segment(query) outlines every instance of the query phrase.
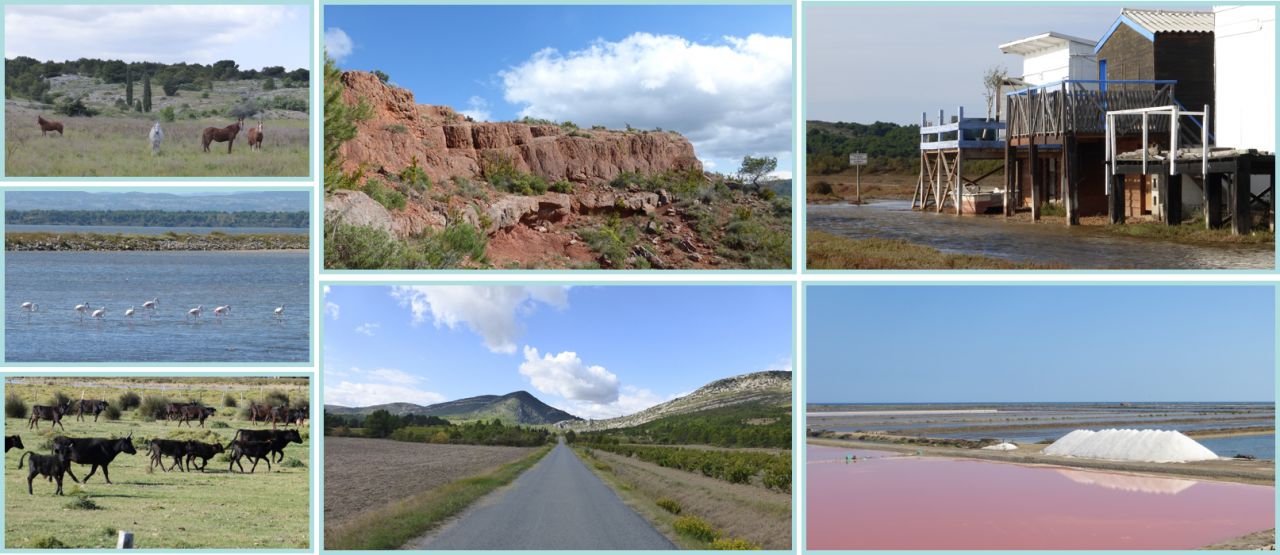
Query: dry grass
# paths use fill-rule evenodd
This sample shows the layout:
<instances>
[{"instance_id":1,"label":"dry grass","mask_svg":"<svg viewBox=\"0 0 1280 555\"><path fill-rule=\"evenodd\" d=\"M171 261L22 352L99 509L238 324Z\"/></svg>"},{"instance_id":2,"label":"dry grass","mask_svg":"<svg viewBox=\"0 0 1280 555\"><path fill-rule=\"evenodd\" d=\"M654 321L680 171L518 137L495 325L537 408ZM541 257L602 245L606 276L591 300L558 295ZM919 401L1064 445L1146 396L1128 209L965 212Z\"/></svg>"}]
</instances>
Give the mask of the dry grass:
<instances>
[{"instance_id":1,"label":"dry grass","mask_svg":"<svg viewBox=\"0 0 1280 555\"><path fill-rule=\"evenodd\" d=\"M889 269L939 269L946 270L969 269L1013 269L1028 270L1051 269L1071 269L1067 265L1059 263L1042 264L1010 261L975 254L948 254L932 248L914 244L900 239L895 240L878 238L854 239L821 232L811 231L807 233L807 268L812 270L823 269L849 269L870 270Z\"/></svg>"},{"instance_id":2,"label":"dry grass","mask_svg":"<svg viewBox=\"0 0 1280 555\"><path fill-rule=\"evenodd\" d=\"M7 106L5 117L5 176L10 177L91 177L114 176L143 177L301 177L309 176L309 120L273 121L266 125L262 151L249 151L246 126L237 137L230 156L226 153L227 143L211 143L209 153L202 152L201 137L206 127L224 127L234 122L225 119L184 121L161 124L165 134L160 155L152 156L147 136L158 115L146 118L102 117L91 118L56 116L47 111L40 114L65 124L65 136L43 136L35 121L35 111Z\"/></svg>"},{"instance_id":3,"label":"dry grass","mask_svg":"<svg viewBox=\"0 0 1280 555\"><path fill-rule=\"evenodd\" d=\"M771 491L760 486L732 484L680 470L670 469L593 449L593 457L611 467L611 472L592 470L625 499L628 492L643 495L643 507L631 506L657 529L682 548L705 549L705 545L686 545L690 540L676 533L671 524L677 517L656 505L656 500L664 497L675 500L682 508L681 516L695 515L703 518L730 538L743 538L762 545L765 550L793 550L791 534L791 495ZM632 490L621 491L620 483L628 485ZM575 449L581 458L582 453Z\"/></svg>"},{"instance_id":4,"label":"dry grass","mask_svg":"<svg viewBox=\"0 0 1280 555\"><path fill-rule=\"evenodd\" d=\"M325 526L340 526L363 514L476 474L477 470L517 461L541 449L509 447L411 443L382 439L326 437L324 458L325 472ZM369 465L369 453L378 453L378 463L375 468Z\"/></svg>"}]
</instances>

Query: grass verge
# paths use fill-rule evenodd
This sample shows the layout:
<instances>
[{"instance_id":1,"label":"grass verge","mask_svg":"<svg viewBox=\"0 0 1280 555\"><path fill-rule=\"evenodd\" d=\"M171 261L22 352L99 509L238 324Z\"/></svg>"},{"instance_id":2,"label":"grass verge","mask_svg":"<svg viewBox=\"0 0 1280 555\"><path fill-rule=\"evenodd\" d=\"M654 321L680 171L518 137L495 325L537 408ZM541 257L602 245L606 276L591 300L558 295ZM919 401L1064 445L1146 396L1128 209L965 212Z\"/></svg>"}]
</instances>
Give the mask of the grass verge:
<instances>
[{"instance_id":1,"label":"grass verge","mask_svg":"<svg viewBox=\"0 0 1280 555\"><path fill-rule=\"evenodd\" d=\"M341 526L333 527L326 526L324 534L326 550L369 550L398 549L411 539L422 535L440 524L446 519L458 514L473 502L497 488L507 484L541 460L552 449L548 447L521 460L483 471L477 475L456 481L355 518Z\"/></svg>"},{"instance_id":2,"label":"grass verge","mask_svg":"<svg viewBox=\"0 0 1280 555\"><path fill-rule=\"evenodd\" d=\"M1207 229L1202 217L1192 221L1186 221L1177 226L1167 226L1161 223L1129 223L1117 225L1107 225L1103 229L1109 233L1137 237L1167 240L1185 243L1208 244L1275 244L1275 233L1263 226L1254 226L1250 235L1233 235L1228 225L1214 230Z\"/></svg>"},{"instance_id":3,"label":"grass verge","mask_svg":"<svg viewBox=\"0 0 1280 555\"><path fill-rule=\"evenodd\" d=\"M932 248L914 244L900 239L884 239L878 238L854 239L821 232L810 231L807 235L807 269L818 269L1071 269L1067 265L1059 263L1042 264L1010 261L975 254L948 254Z\"/></svg>"}]
</instances>

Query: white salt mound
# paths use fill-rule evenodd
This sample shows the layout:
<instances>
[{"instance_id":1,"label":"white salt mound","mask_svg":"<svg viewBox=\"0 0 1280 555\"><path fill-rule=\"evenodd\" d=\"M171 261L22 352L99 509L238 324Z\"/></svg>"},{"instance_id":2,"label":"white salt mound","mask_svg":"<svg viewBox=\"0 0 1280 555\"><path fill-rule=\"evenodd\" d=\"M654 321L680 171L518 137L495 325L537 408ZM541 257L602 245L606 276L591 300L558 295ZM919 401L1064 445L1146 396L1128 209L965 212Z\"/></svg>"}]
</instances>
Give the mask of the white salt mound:
<instances>
[{"instance_id":1,"label":"white salt mound","mask_svg":"<svg viewBox=\"0 0 1280 555\"><path fill-rule=\"evenodd\" d=\"M1073 431L1046 448L1041 452L1048 454L1101 459L1166 463L1171 462L1188 462L1218 459L1217 455L1197 442L1176 431L1146 430L1124 430L1110 429L1101 431L1079 430Z\"/></svg>"},{"instance_id":2,"label":"white salt mound","mask_svg":"<svg viewBox=\"0 0 1280 555\"><path fill-rule=\"evenodd\" d=\"M998 444L980 448L983 450L993 450L1000 451L1015 450L1019 448L1015 445L1010 443L1002 443Z\"/></svg>"}]
</instances>

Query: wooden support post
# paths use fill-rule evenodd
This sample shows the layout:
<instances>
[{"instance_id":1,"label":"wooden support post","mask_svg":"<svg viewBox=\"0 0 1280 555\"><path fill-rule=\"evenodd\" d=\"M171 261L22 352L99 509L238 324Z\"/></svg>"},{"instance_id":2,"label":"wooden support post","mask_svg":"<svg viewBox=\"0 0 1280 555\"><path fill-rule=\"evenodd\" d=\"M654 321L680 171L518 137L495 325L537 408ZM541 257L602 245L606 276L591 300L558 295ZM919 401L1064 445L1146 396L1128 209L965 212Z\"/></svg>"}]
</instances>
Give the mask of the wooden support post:
<instances>
[{"instance_id":1,"label":"wooden support post","mask_svg":"<svg viewBox=\"0 0 1280 555\"><path fill-rule=\"evenodd\" d=\"M118 538L117 549L133 549L133 534L122 530L118 531Z\"/></svg>"},{"instance_id":2,"label":"wooden support post","mask_svg":"<svg viewBox=\"0 0 1280 555\"><path fill-rule=\"evenodd\" d=\"M1233 195L1232 218L1231 222L1233 235L1249 235L1252 221L1250 202L1251 197L1250 192L1252 173L1252 155L1240 155L1236 159L1233 181L1234 188Z\"/></svg>"},{"instance_id":3,"label":"wooden support post","mask_svg":"<svg viewBox=\"0 0 1280 555\"><path fill-rule=\"evenodd\" d=\"M1074 132L1066 135L1063 146L1066 152L1067 162L1066 172L1067 180L1065 184L1064 197L1063 201L1066 209L1067 225L1072 226L1080 224L1078 207L1079 171L1078 149Z\"/></svg>"},{"instance_id":4,"label":"wooden support post","mask_svg":"<svg viewBox=\"0 0 1280 555\"><path fill-rule=\"evenodd\" d=\"M1166 226L1179 226L1182 218L1182 175L1173 173L1173 164L1168 164L1168 168L1162 175L1163 186L1162 197L1164 201L1163 221Z\"/></svg>"},{"instance_id":5,"label":"wooden support post","mask_svg":"<svg viewBox=\"0 0 1280 555\"><path fill-rule=\"evenodd\" d=\"M1032 193L1031 208L1032 220L1037 222L1040 218L1040 208L1041 198L1040 194L1041 186L1043 181L1040 174L1041 166L1038 155L1038 147L1033 140L1029 145L1029 167L1031 175L1031 195Z\"/></svg>"},{"instance_id":6,"label":"wooden support post","mask_svg":"<svg viewBox=\"0 0 1280 555\"><path fill-rule=\"evenodd\" d=\"M1110 176L1111 184L1111 191L1108 199L1109 215L1109 224L1123 224L1125 221L1125 205L1126 201L1125 194L1125 176L1122 174L1114 174ZM1108 171L1110 171L1110 165L1108 165Z\"/></svg>"},{"instance_id":7,"label":"wooden support post","mask_svg":"<svg viewBox=\"0 0 1280 555\"><path fill-rule=\"evenodd\" d=\"M1275 231L1275 215L1276 211L1275 202L1276 194L1275 183L1276 171L1273 164L1272 172L1269 176L1270 180L1270 190L1268 202L1268 206L1270 225L1270 231L1274 233Z\"/></svg>"},{"instance_id":8,"label":"wooden support post","mask_svg":"<svg viewBox=\"0 0 1280 555\"><path fill-rule=\"evenodd\" d=\"M1012 202L1014 185L1016 177L1016 158L1014 149L1011 138L1006 135L1006 140L1004 156L1004 216L1007 218L1013 216L1013 206Z\"/></svg>"},{"instance_id":9,"label":"wooden support post","mask_svg":"<svg viewBox=\"0 0 1280 555\"><path fill-rule=\"evenodd\" d=\"M1222 223L1222 174L1209 174L1204 177L1204 193L1203 191L1207 230L1217 229L1221 227Z\"/></svg>"},{"instance_id":10,"label":"wooden support post","mask_svg":"<svg viewBox=\"0 0 1280 555\"><path fill-rule=\"evenodd\" d=\"M941 181L943 168L945 167L945 162L944 155L939 149L936 153L934 168L935 172L935 178L934 197L936 212L941 213L943 204L942 189L942 185Z\"/></svg>"},{"instance_id":11,"label":"wooden support post","mask_svg":"<svg viewBox=\"0 0 1280 555\"><path fill-rule=\"evenodd\" d=\"M962 214L963 167L963 151L959 148L957 148L955 164L955 190L953 200L957 216ZM959 131L958 134L962 135L964 131Z\"/></svg>"}]
</instances>

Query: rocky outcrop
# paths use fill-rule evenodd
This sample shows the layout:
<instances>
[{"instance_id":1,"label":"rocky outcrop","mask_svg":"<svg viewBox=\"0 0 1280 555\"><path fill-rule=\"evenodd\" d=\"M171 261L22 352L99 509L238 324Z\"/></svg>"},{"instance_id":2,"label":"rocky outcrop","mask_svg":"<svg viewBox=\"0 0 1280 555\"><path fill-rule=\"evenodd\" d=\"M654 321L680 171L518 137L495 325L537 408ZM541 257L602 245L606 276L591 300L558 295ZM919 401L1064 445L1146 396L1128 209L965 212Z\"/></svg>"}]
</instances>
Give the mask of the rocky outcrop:
<instances>
[{"instance_id":1,"label":"rocky outcrop","mask_svg":"<svg viewBox=\"0 0 1280 555\"><path fill-rule=\"evenodd\" d=\"M622 428L640 425L663 417L752 402L766 404L785 405L791 402L792 373L785 371L766 371L727 378L713 382L688 395L649 408L631 415L604 420L569 421L556 423L556 427L580 431L595 431Z\"/></svg>"},{"instance_id":2,"label":"rocky outcrop","mask_svg":"<svg viewBox=\"0 0 1280 555\"><path fill-rule=\"evenodd\" d=\"M702 169L691 144L681 136L673 133L599 130L581 131L574 135L558 126L514 123L471 123L449 106L418 105L411 91L387 86L371 73L347 70L342 76L344 102L355 103L363 96L372 106L374 118L358 124L359 135L342 146L346 171L353 171L363 163L386 172L398 172L411 165L414 157L430 177L436 182L456 176L475 180L481 173L481 158L488 152L500 153L513 161L520 172L530 172L553 182L562 180L591 185L611 180L622 172L656 173L671 170Z\"/></svg>"}]
</instances>

